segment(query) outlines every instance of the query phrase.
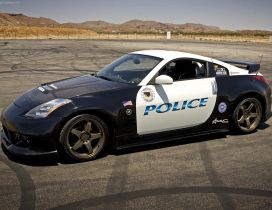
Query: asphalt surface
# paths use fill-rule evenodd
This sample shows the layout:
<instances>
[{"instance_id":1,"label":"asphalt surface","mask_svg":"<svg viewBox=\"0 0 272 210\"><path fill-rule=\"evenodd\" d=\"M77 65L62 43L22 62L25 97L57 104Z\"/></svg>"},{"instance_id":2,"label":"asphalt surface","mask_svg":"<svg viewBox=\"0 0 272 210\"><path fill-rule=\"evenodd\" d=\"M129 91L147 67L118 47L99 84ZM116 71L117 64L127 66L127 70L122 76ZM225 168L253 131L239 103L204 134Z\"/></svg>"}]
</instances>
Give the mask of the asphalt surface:
<instances>
[{"instance_id":1,"label":"asphalt surface","mask_svg":"<svg viewBox=\"0 0 272 210\"><path fill-rule=\"evenodd\" d=\"M217 135L195 138L116 152L111 150L108 155L94 161L76 164L62 161L44 159L26 160L19 158L9 158L0 149L0 209L93 209L263 209L272 209L272 118L261 125L257 132L247 135ZM111 41L81 41L65 40L31 41L15 41L1 40L0 45L0 110L7 105L24 91L45 82L96 71L116 58L127 52L143 49L170 49L191 52L218 58L258 61L262 53L262 72L271 82L272 76L272 45L264 44L234 43L179 42Z\"/></svg>"}]
</instances>

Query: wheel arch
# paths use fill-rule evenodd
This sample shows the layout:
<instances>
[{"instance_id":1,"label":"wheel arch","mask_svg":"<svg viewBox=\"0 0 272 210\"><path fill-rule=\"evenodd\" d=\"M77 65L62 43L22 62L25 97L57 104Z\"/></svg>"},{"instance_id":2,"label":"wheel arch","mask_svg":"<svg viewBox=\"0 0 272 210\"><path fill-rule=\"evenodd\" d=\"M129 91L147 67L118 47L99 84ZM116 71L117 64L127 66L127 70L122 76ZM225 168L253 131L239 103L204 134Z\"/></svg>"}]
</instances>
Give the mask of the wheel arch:
<instances>
[{"instance_id":1,"label":"wheel arch","mask_svg":"<svg viewBox=\"0 0 272 210\"><path fill-rule=\"evenodd\" d=\"M112 144L114 138L113 138L115 131L115 125L113 117L108 113L103 110L97 109L88 109L84 110L79 110L74 112L63 118L63 119L58 125L56 131L57 135L57 139L59 139L59 136L62 129L66 123L74 117L79 116L77 115L88 114L93 115L102 119L107 126L109 131L109 136L108 143Z\"/></svg>"}]
</instances>

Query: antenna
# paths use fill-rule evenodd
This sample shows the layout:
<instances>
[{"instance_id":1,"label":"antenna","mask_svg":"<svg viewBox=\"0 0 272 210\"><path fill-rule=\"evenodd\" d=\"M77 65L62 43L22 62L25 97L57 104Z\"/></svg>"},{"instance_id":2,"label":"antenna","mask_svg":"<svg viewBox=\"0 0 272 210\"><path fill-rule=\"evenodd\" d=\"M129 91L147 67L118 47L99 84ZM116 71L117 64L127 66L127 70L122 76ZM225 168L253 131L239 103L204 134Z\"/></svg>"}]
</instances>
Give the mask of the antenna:
<instances>
[{"instance_id":1,"label":"antenna","mask_svg":"<svg viewBox=\"0 0 272 210\"><path fill-rule=\"evenodd\" d=\"M260 54L259 57L259 65L261 66L262 61L263 57L263 54ZM256 70L256 75L258 75L260 68L257 72Z\"/></svg>"},{"instance_id":2,"label":"antenna","mask_svg":"<svg viewBox=\"0 0 272 210\"><path fill-rule=\"evenodd\" d=\"M263 54L260 54L259 57L259 64L261 64L263 58Z\"/></svg>"}]
</instances>

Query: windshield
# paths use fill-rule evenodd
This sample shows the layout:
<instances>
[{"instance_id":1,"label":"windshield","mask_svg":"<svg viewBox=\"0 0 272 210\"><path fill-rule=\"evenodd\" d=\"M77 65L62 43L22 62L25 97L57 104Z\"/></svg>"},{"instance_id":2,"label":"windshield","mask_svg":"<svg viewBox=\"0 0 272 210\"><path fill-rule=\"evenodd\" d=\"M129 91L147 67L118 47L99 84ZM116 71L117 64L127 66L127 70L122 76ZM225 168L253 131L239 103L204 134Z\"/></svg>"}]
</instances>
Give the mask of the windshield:
<instances>
[{"instance_id":1,"label":"windshield","mask_svg":"<svg viewBox=\"0 0 272 210\"><path fill-rule=\"evenodd\" d=\"M129 54L124 56L123 56L109 65L107 66L99 72L98 72L97 76L104 79L112 81L120 82L124 83L139 84L148 74L162 59L155 57L145 55L133 54Z\"/></svg>"}]
</instances>

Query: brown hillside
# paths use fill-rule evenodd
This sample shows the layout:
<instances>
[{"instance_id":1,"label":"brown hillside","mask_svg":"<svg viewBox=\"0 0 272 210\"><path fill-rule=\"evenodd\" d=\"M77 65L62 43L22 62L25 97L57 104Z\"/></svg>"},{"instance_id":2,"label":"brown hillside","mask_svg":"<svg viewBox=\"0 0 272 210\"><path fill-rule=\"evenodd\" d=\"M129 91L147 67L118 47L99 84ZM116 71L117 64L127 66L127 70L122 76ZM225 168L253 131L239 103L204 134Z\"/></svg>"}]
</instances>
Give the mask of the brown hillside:
<instances>
[{"instance_id":1,"label":"brown hillside","mask_svg":"<svg viewBox=\"0 0 272 210\"><path fill-rule=\"evenodd\" d=\"M0 26L35 26L40 27L42 26L51 27L59 25L59 23L53 20L48 18L40 17L39 18L26 16L22 14L16 14L0 13Z\"/></svg>"},{"instance_id":2,"label":"brown hillside","mask_svg":"<svg viewBox=\"0 0 272 210\"><path fill-rule=\"evenodd\" d=\"M97 32L108 32L106 33L115 32L120 32L122 33L131 32L157 33L166 32L164 31L181 32L192 32L196 33L201 32L217 32L222 30L219 27L202 25L203 24L195 24L191 23L181 24L175 24L163 23L155 21L148 21L138 20L134 19L136 20L131 20L122 24L114 24L103 21L88 21L83 23L77 24L70 23L68 24L63 24L64 26L73 27L82 27L91 29Z\"/></svg>"},{"instance_id":3,"label":"brown hillside","mask_svg":"<svg viewBox=\"0 0 272 210\"><path fill-rule=\"evenodd\" d=\"M0 13L0 26L6 26L19 27L23 26L36 27L51 27L80 29L86 29L100 33L140 33L150 33L161 34L170 31L177 34L216 34L223 35L221 34L236 35L261 35L265 36L272 35L272 31L247 30L233 31L223 30L218 27L192 23L179 24L163 23L157 21L131 20L122 24L115 24L107 22L101 20L97 21L88 21L81 23L68 23L60 24L52 19L41 17L30 17L22 14L18 14Z\"/></svg>"},{"instance_id":4,"label":"brown hillside","mask_svg":"<svg viewBox=\"0 0 272 210\"><path fill-rule=\"evenodd\" d=\"M169 28L169 25L167 24L162 23L155 21L150 21L136 20L132 20L130 21L129 21L120 25L120 27L125 29L126 28L143 30L164 30Z\"/></svg>"},{"instance_id":5,"label":"brown hillside","mask_svg":"<svg viewBox=\"0 0 272 210\"><path fill-rule=\"evenodd\" d=\"M99 20L100 21L87 21L79 24L82 26L89 27L95 27L99 28L102 27L100 28L111 27L115 27L119 25L115 24Z\"/></svg>"}]
</instances>

